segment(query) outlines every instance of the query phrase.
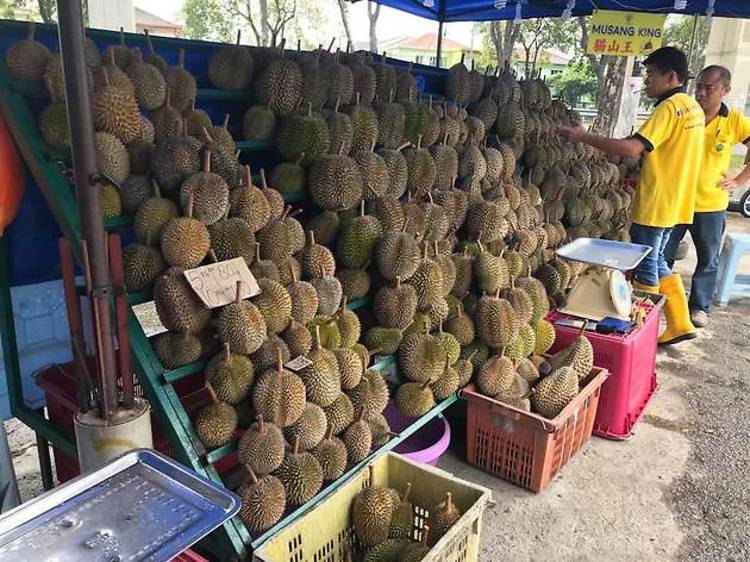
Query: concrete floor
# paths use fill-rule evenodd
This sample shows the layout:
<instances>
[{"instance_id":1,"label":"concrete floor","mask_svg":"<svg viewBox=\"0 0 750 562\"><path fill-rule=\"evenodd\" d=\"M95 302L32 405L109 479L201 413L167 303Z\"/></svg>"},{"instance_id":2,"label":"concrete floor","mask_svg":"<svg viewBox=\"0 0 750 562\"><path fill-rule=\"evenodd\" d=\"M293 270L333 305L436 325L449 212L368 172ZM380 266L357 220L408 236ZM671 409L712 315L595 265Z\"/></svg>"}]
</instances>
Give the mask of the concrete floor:
<instances>
[{"instance_id":1,"label":"concrete floor","mask_svg":"<svg viewBox=\"0 0 750 562\"><path fill-rule=\"evenodd\" d=\"M466 465L455 453L442 458L440 465L443 469L492 489L495 505L484 514L481 561L677 561L750 560L750 491L745 469L750 460L750 424L748 391L750 384L750 299L737 299L726 309L713 314L711 325L702 331L699 338L666 352L659 352L657 369L660 386L633 438L623 443L593 438L541 494L532 494ZM23 501L42 493L33 433L13 419L6 422ZM730 213L728 228L729 232L750 232L750 221ZM685 275L692 271L695 261L692 247L689 257L678 263L678 270ZM744 272L750 273L750 258L741 264Z\"/></svg>"}]
</instances>

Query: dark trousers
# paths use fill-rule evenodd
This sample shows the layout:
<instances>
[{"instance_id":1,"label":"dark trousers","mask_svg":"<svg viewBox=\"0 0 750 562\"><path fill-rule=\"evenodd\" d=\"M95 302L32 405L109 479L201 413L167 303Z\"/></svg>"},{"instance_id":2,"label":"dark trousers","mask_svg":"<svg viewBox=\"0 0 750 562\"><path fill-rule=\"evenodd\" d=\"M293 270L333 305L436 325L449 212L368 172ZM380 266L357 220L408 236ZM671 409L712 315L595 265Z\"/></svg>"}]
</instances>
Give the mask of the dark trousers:
<instances>
[{"instance_id":1,"label":"dark trousers","mask_svg":"<svg viewBox=\"0 0 750 562\"><path fill-rule=\"evenodd\" d=\"M671 271L667 264L665 257L665 251L672 229L642 225L633 223L630 228L630 237L632 243L645 245L651 247L652 251L642 260L635 270L634 279L642 284L653 287L659 285L660 278L670 275Z\"/></svg>"},{"instance_id":2,"label":"dark trousers","mask_svg":"<svg viewBox=\"0 0 750 562\"><path fill-rule=\"evenodd\" d=\"M688 231L696 248L697 258L697 264L692 277L689 305L691 311L700 310L708 312L713 299L719 263L721 242L725 228L725 211L716 212L695 212L692 225L675 225L665 250L665 255L670 268L673 265L678 247Z\"/></svg>"}]
</instances>

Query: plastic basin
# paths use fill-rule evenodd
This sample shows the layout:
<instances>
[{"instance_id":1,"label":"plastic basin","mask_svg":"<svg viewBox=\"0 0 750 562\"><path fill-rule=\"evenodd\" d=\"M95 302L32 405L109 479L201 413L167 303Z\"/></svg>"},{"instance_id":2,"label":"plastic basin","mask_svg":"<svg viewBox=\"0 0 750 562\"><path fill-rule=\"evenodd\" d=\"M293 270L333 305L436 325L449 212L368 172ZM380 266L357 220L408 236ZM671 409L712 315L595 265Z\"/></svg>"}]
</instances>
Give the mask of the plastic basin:
<instances>
[{"instance_id":1,"label":"plastic basin","mask_svg":"<svg viewBox=\"0 0 750 562\"><path fill-rule=\"evenodd\" d=\"M441 414L431 420L416 432L392 450L397 453L412 461L435 466L440 458L449 447L451 438L451 428L449 422ZM390 401L384 414L394 432L398 433L412 423L414 419L403 416Z\"/></svg>"}]
</instances>

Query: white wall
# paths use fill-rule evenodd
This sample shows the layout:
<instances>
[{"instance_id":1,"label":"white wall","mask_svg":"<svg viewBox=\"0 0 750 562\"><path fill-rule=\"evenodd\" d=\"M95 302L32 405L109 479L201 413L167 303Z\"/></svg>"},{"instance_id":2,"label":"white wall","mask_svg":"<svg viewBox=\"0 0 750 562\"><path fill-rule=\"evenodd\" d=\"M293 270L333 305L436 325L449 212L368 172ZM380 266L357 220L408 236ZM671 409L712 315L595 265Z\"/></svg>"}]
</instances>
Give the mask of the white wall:
<instances>
[{"instance_id":1,"label":"white wall","mask_svg":"<svg viewBox=\"0 0 750 562\"><path fill-rule=\"evenodd\" d=\"M126 32L135 32L135 14L132 0L88 0L89 18L89 25L93 28L113 30L118 30L122 26Z\"/></svg>"}]
</instances>

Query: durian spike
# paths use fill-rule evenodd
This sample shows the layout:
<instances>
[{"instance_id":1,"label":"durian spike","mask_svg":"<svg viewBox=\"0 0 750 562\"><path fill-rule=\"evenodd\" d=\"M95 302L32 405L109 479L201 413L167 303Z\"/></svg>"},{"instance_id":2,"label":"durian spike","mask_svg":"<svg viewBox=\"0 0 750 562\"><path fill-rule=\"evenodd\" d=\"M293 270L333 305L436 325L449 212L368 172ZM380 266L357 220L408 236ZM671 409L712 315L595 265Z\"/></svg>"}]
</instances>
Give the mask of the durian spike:
<instances>
[{"instance_id":1,"label":"durian spike","mask_svg":"<svg viewBox=\"0 0 750 562\"><path fill-rule=\"evenodd\" d=\"M235 303L238 304L241 302L242 298L242 281L237 279L236 286Z\"/></svg>"},{"instance_id":2,"label":"durian spike","mask_svg":"<svg viewBox=\"0 0 750 562\"><path fill-rule=\"evenodd\" d=\"M205 388L208 394L212 404L217 404L220 402L210 382L206 382L205 384Z\"/></svg>"},{"instance_id":3,"label":"durian spike","mask_svg":"<svg viewBox=\"0 0 750 562\"><path fill-rule=\"evenodd\" d=\"M265 172L264 168L261 168L260 171L261 185L262 189L268 189L268 186Z\"/></svg>"},{"instance_id":4,"label":"durian spike","mask_svg":"<svg viewBox=\"0 0 750 562\"><path fill-rule=\"evenodd\" d=\"M252 485L257 485L258 481L257 476L250 466L248 465L244 465L244 467L247 473Z\"/></svg>"},{"instance_id":5,"label":"durian spike","mask_svg":"<svg viewBox=\"0 0 750 562\"><path fill-rule=\"evenodd\" d=\"M227 342L223 344L223 362L228 363L231 357L230 344Z\"/></svg>"}]
</instances>

